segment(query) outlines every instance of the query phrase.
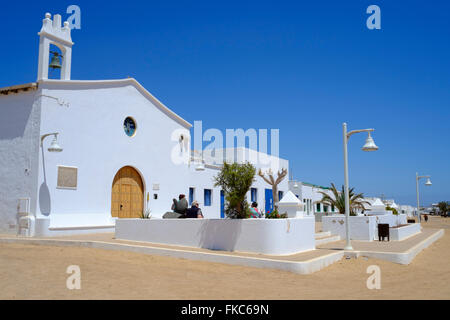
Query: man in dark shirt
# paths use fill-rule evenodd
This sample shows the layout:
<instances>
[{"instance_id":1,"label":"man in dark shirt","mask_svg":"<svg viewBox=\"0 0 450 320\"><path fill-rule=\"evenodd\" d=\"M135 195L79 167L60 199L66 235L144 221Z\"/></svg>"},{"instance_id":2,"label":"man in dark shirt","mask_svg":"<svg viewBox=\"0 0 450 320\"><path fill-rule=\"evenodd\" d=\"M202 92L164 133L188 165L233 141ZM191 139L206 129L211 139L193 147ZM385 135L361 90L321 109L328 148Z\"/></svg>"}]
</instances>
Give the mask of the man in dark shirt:
<instances>
[{"instance_id":1,"label":"man in dark shirt","mask_svg":"<svg viewBox=\"0 0 450 320\"><path fill-rule=\"evenodd\" d=\"M186 218L203 218L203 215L201 210L197 201L193 201L192 204L191 208L187 209L186 216Z\"/></svg>"}]
</instances>

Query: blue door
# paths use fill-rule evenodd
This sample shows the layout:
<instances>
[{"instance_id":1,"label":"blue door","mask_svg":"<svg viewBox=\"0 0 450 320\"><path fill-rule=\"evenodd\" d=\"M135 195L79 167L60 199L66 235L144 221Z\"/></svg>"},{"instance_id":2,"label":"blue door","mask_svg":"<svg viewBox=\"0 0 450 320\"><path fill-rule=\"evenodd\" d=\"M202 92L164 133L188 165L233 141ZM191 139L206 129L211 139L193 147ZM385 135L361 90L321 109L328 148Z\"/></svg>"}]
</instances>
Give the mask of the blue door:
<instances>
[{"instance_id":1,"label":"blue door","mask_svg":"<svg viewBox=\"0 0 450 320\"><path fill-rule=\"evenodd\" d=\"M265 208L266 214L268 210L269 211L271 212L273 209L273 198L272 189L265 189Z\"/></svg>"},{"instance_id":2,"label":"blue door","mask_svg":"<svg viewBox=\"0 0 450 320\"><path fill-rule=\"evenodd\" d=\"M222 189L220 192L220 216L221 218L225 218L225 199L224 192Z\"/></svg>"}]
</instances>

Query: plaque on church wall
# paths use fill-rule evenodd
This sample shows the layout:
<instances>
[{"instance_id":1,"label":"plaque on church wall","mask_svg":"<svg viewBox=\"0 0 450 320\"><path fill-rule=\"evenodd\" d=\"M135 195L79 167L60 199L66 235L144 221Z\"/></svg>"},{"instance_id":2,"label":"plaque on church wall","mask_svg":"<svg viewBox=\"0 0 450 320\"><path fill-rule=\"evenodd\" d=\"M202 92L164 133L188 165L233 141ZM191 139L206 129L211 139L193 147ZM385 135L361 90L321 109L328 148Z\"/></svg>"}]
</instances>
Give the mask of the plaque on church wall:
<instances>
[{"instance_id":1,"label":"plaque on church wall","mask_svg":"<svg viewBox=\"0 0 450 320\"><path fill-rule=\"evenodd\" d=\"M77 187L77 170L79 170L75 167L59 166L58 167L57 188L70 189L76 189Z\"/></svg>"}]
</instances>

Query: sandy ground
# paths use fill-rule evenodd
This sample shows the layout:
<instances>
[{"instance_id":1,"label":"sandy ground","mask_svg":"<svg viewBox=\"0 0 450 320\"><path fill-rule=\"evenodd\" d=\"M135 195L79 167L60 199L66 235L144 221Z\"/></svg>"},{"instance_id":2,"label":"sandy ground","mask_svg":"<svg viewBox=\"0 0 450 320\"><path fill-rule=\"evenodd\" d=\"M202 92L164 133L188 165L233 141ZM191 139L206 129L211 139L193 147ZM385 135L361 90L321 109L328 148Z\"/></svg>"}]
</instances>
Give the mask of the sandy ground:
<instances>
[{"instance_id":1,"label":"sandy ground","mask_svg":"<svg viewBox=\"0 0 450 320\"><path fill-rule=\"evenodd\" d=\"M46 246L14 244L0 244L0 299L450 299L450 218L431 217L427 223L423 223L424 227L445 228L445 236L420 253L410 265L405 266L374 259L344 259L318 272L308 275L300 275L288 272L269 269L262 269L139 254L87 248L69 248ZM65 282L69 276L66 272L68 265L79 265L81 270L81 290L68 290ZM369 275L366 271L369 265L378 265L381 269L381 290L369 290L365 284Z\"/></svg>"}]
</instances>

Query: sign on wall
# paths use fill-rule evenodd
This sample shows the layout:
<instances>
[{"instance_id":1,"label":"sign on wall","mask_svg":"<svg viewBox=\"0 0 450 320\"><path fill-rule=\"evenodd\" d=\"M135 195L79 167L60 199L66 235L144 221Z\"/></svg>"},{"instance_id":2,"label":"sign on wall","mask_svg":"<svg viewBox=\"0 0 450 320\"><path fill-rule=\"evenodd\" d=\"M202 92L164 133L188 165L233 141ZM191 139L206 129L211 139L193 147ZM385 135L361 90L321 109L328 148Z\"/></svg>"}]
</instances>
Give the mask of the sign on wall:
<instances>
[{"instance_id":1,"label":"sign on wall","mask_svg":"<svg viewBox=\"0 0 450 320\"><path fill-rule=\"evenodd\" d=\"M77 173L78 167L58 166L57 188L70 189L76 189L77 187Z\"/></svg>"}]
</instances>

